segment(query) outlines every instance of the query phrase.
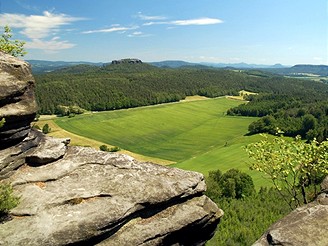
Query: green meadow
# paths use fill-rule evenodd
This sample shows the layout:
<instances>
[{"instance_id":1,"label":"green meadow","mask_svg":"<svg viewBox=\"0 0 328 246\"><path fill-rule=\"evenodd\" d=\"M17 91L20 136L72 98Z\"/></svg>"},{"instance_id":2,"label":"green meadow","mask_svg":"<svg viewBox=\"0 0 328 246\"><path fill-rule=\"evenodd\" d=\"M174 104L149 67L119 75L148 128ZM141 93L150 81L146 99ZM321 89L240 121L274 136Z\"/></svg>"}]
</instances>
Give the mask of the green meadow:
<instances>
[{"instance_id":1,"label":"green meadow","mask_svg":"<svg viewBox=\"0 0 328 246\"><path fill-rule=\"evenodd\" d=\"M174 162L172 166L200 172L207 176L209 171L219 169L225 171L231 168L237 168L250 174L253 178L256 186L267 185L267 180L263 179L256 172L248 170L249 160L243 148L246 144L259 140L260 136L246 136L248 125L256 118L227 116L225 112L230 108L239 105L241 101L224 98L211 99L167 104L112 111L98 112L76 116L72 118L63 117L55 120L56 124L67 131L111 145L118 146L123 149L146 156L157 158Z\"/></svg>"}]
</instances>

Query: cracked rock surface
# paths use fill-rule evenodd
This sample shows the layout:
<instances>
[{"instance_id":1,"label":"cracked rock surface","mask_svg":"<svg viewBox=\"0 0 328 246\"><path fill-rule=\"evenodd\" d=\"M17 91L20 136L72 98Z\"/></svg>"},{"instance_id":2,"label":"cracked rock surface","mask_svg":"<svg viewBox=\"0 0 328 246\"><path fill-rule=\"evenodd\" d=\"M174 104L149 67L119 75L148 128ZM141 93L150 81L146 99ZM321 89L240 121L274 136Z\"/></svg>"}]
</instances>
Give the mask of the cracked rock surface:
<instances>
[{"instance_id":1,"label":"cracked rock surface","mask_svg":"<svg viewBox=\"0 0 328 246\"><path fill-rule=\"evenodd\" d=\"M2 149L13 145L19 142L28 135L31 123L36 115L37 107L34 94L34 88L35 84L33 76L32 76L29 64L25 62L4 53L0 52L0 119L5 118L6 122L2 128L0 128L0 149Z\"/></svg>"},{"instance_id":2,"label":"cracked rock surface","mask_svg":"<svg viewBox=\"0 0 328 246\"><path fill-rule=\"evenodd\" d=\"M168 245L176 243L183 245L201 245L212 235L223 213L211 200L202 194L205 189L204 179L201 174L153 164L138 162L129 156L98 151L91 148L79 147L67 147L66 152L62 158L40 166L24 164L9 177L5 181L10 183L14 186L15 194L21 197L21 203L11 212L13 219L0 225L0 245L65 245L75 243L89 245ZM42 153L35 147L34 157ZM39 142L51 141L48 137Z\"/></svg>"}]
</instances>

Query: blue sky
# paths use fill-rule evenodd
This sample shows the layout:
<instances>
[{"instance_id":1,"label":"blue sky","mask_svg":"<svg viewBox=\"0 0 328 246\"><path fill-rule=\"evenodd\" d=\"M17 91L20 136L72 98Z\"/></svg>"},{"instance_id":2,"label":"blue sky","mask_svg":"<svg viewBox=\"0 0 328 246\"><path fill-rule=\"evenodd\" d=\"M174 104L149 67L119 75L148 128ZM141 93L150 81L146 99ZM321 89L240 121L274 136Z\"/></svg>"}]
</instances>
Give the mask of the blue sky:
<instances>
[{"instance_id":1,"label":"blue sky","mask_svg":"<svg viewBox=\"0 0 328 246\"><path fill-rule=\"evenodd\" d=\"M168 60L182 60L194 62L237 63L242 62L260 64L270 64L281 63L285 65L306 64L323 64L328 65L327 37L328 27L328 11L327 0L91 0L0 0L0 26L9 25L13 30L14 38L26 41L26 47L28 54L25 59L107 62L115 59L128 58L138 58L146 62Z\"/></svg>"}]
</instances>

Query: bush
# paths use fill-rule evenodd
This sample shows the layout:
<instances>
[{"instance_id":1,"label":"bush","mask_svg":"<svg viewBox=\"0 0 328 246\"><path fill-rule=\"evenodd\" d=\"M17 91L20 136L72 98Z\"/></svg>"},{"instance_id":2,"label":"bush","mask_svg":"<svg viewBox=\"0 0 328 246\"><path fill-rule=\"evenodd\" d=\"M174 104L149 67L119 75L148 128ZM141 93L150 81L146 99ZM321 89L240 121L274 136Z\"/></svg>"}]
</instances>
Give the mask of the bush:
<instances>
[{"instance_id":1,"label":"bush","mask_svg":"<svg viewBox=\"0 0 328 246\"><path fill-rule=\"evenodd\" d=\"M111 152L116 152L122 150L117 146L115 146L111 148L110 147L109 149L107 145L102 145L98 148L102 151Z\"/></svg>"},{"instance_id":2,"label":"bush","mask_svg":"<svg viewBox=\"0 0 328 246\"><path fill-rule=\"evenodd\" d=\"M0 129L5 123L5 119L3 117L0 121Z\"/></svg>"},{"instance_id":3,"label":"bush","mask_svg":"<svg viewBox=\"0 0 328 246\"><path fill-rule=\"evenodd\" d=\"M13 193L13 189L11 185L7 184L0 184L0 216L8 213L12 208L16 207L19 203L19 197L14 196Z\"/></svg>"},{"instance_id":4,"label":"bush","mask_svg":"<svg viewBox=\"0 0 328 246\"><path fill-rule=\"evenodd\" d=\"M109 149L107 145L102 145L98 148L102 151L104 151L109 152Z\"/></svg>"},{"instance_id":5,"label":"bush","mask_svg":"<svg viewBox=\"0 0 328 246\"><path fill-rule=\"evenodd\" d=\"M117 152L121 150L118 146L115 146L111 148L110 151L111 152Z\"/></svg>"},{"instance_id":6,"label":"bush","mask_svg":"<svg viewBox=\"0 0 328 246\"><path fill-rule=\"evenodd\" d=\"M42 131L44 134L48 134L51 130L51 129L48 124L45 124L42 129Z\"/></svg>"},{"instance_id":7,"label":"bush","mask_svg":"<svg viewBox=\"0 0 328 246\"><path fill-rule=\"evenodd\" d=\"M78 106L74 105L72 106L58 105L55 112L57 114L55 115L64 116L74 117L74 116L79 114L83 114L86 110L83 109Z\"/></svg>"}]
</instances>

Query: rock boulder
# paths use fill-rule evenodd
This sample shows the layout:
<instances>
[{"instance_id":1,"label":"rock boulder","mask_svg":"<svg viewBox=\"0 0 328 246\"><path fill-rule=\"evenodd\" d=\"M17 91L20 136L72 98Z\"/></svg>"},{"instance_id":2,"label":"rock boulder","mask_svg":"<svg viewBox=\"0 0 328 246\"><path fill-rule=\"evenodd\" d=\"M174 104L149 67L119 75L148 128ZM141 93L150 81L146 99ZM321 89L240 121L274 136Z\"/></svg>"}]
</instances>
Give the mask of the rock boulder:
<instances>
[{"instance_id":1,"label":"rock boulder","mask_svg":"<svg viewBox=\"0 0 328 246\"><path fill-rule=\"evenodd\" d=\"M201 245L213 234L223 212L208 198L202 194L205 190L204 178L201 174L153 164L139 162L129 156L98 151L91 148L75 147L67 147L66 153L59 159L41 166L29 162L20 167L15 173L5 180L14 186L15 194L21 197L20 205L11 211L12 220L0 225L0 245L62 245L73 244L92 245L96 244L103 245L169 245L173 244L184 245ZM43 155L36 146L33 156L39 161L38 154ZM41 141L49 141L48 137Z\"/></svg>"},{"instance_id":2,"label":"rock boulder","mask_svg":"<svg viewBox=\"0 0 328 246\"><path fill-rule=\"evenodd\" d=\"M33 120L36 114L37 108L34 93L34 79L31 73L29 64L16 58L3 53L0 50L0 119L5 118L5 124L0 130L0 149L2 149L13 145L19 142L28 135L30 128L30 124Z\"/></svg>"}]
</instances>

